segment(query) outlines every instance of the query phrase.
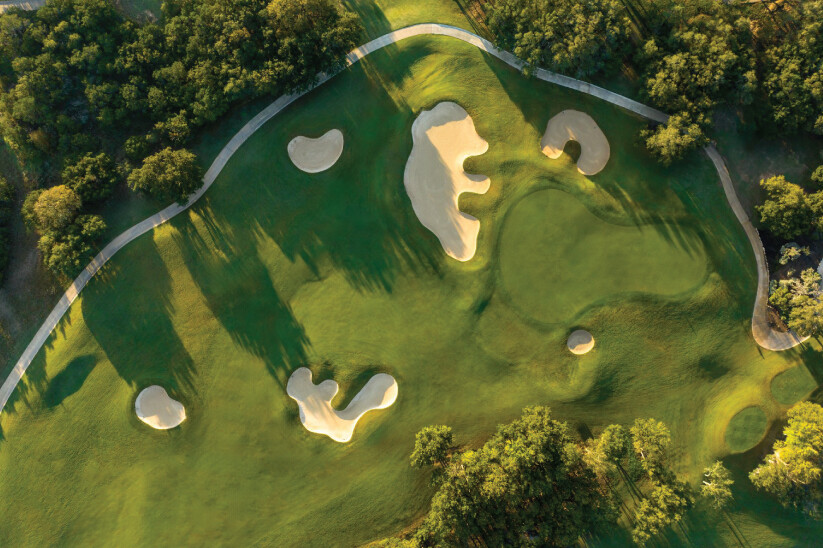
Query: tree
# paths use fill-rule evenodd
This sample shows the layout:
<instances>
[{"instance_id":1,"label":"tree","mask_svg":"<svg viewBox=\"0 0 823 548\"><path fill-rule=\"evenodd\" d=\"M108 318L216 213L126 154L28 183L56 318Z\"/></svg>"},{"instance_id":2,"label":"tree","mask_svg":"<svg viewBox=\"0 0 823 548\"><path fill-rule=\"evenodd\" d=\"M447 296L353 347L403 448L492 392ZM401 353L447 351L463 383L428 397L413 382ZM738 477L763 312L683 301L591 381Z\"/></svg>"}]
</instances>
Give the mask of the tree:
<instances>
[{"instance_id":1,"label":"tree","mask_svg":"<svg viewBox=\"0 0 823 548\"><path fill-rule=\"evenodd\" d=\"M709 501L715 509L720 510L724 509L733 499L731 487L734 483L728 470L720 461L716 461L714 464L704 470L704 479L701 487L700 494Z\"/></svg>"},{"instance_id":2,"label":"tree","mask_svg":"<svg viewBox=\"0 0 823 548\"><path fill-rule=\"evenodd\" d=\"M782 319L788 327L802 336L813 336L823 334L823 291L821 287L821 276L812 268L802 271L798 277L792 277L785 280L774 281L770 283L769 303L778 310Z\"/></svg>"},{"instance_id":3,"label":"tree","mask_svg":"<svg viewBox=\"0 0 823 548\"><path fill-rule=\"evenodd\" d=\"M699 124L690 121L689 115L678 114L671 116L666 124L661 124L652 129L641 130L641 136L645 141L647 149L662 162L667 165L681 158L689 151L709 143Z\"/></svg>"},{"instance_id":4,"label":"tree","mask_svg":"<svg viewBox=\"0 0 823 548\"><path fill-rule=\"evenodd\" d=\"M817 517L823 496L821 477L823 470L823 408L815 403L803 402L788 410L788 423L783 432L785 439L775 442L773 450L755 470L750 473L749 478L756 487L776 497L783 505L797 508L810 515Z\"/></svg>"},{"instance_id":5,"label":"tree","mask_svg":"<svg viewBox=\"0 0 823 548\"><path fill-rule=\"evenodd\" d=\"M80 215L76 220L59 232L49 231L42 236L38 243L38 247L43 254L45 266L58 275L73 277L92 257L94 252L94 244L105 232L106 226L101 217L94 215Z\"/></svg>"},{"instance_id":6,"label":"tree","mask_svg":"<svg viewBox=\"0 0 823 548\"><path fill-rule=\"evenodd\" d=\"M81 206L81 201L78 195L71 189L63 184L44 191L40 194L33 206L33 210L37 226L41 232L52 231L59 231L65 228L74 221Z\"/></svg>"},{"instance_id":7,"label":"tree","mask_svg":"<svg viewBox=\"0 0 823 548\"><path fill-rule=\"evenodd\" d=\"M567 425L552 419L547 407L532 407L524 410L523 415L512 423L500 427L495 435L479 449L462 453L453 457L433 499L431 509L414 537L423 545L464 545L478 542L490 546L523 544L527 538L531 544L545 546L567 546L576 542L578 538L602 524L616 519L616 510L611 496L600 487L593 472L586 467L580 450Z\"/></svg>"},{"instance_id":8,"label":"tree","mask_svg":"<svg viewBox=\"0 0 823 548\"><path fill-rule=\"evenodd\" d=\"M789 243L782 246L781 245L779 262L781 265L785 265L802 257L803 256L809 256L811 252L808 246L801 247L795 243Z\"/></svg>"},{"instance_id":9,"label":"tree","mask_svg":"<svg viewBox=\"0 0 823 548\"><path fill-rule=\"evenodd\" d=\"M668 448L671 442L671 436L667 427L663 422L651 419L637 419L631 428L632 444L635 452L639 458L644 469L650 477L657 477L662 473L666 461Z\"/></svg>"},{"instance_id":10,"label":"tree","mask_svg":"<svg viewBox=\"0 0 823 548\"><path fill-rule=\"evenodd\" d=\"M811 181L819 184L823 184L823 165L820 165L815 169L810 177Z\"/></svg>"},{"instance_id":11,"label":"tree","mask_svg":"<svg viewBox=\"0 0 823 548\"><path fill-rule=\"evenodd\" d=\"M195 155L187 150L174 150L170 148L165 148L159 152L146 158L140 168L136 169L129 175L127 183L132 190L146 192L161 200L174 200L181 204L185 203L188 197L202 185L203 171L198 163Z\"/></svg>"},{"instance_id":12,"label":"tree","mask_svg":"<svg viewBox=\"0 0 823 548\"><path fill-rule=\"evenodd\" d=\"M84 204L91 203L102 200L110 196L118 178L115 162L105 153L95 155L88 153L80 158L76 163L70 164L65 168L62 175L64 184L76 192Z\"/></svg>"},{"instance_id":13,"label":"tree","mask_svg":"<svg viewBox=\"0 0 823 548\"><path fill-rule=\"evenodd\" d=\"M587 440L583 448L583 458L585 463L596 475L600 481L608 485L614 482L617 478L617 466L626 455L630 446L629 435L621 425L609 425L598 437Z\"/></svg>"},{"instance_id":14,"label":"tree","mask_svg":"<svg viewBox=\"0 0 823 548\"><path fill-rule=\"evenodd\" d=\"M787 181L784 176L773 176L760 182L761 188L765 191L767 198L764 203L756 208L760 215L760 222L771 232L776 236L785 240L790 240L810 231L812 223L812 212L805 193L801 187Z\"/></svg>"},{"instance_id":15,"label":"tree","mask_svg":"<svg viewBox=\"0 0 823 548\"><path fill-rule=\"evenodd\" d=\"M442 425L425 427L416 434L415 445L414 450L410 458L412 467L420 467L438 465L444 468L448 462L449 454L453 445L453 433L450 427Z\"/></svg>"},{"instance_id":16,"label":"tree","mask_svg":"<svg viewBox=\"0 0 823 548\"><path fill-rule=\"evenodd\" d=\"M603 71L618 63L629 42L630 24L624 4L616 0L593 0L586 2L578 2L570 0L499 0L487 5L487 25L494 35L496 44L503 49L509 50L529 64L525 71L530 72L536 67L541 67L578 77L586 77Z\"/></svg>"},{"instance_id":17,"label":"tree","mask_svg":"<svg viewBox=\"0 0 823 548\"><path fill-rule=\"evenodd\" d=\"M672 485L665 484L657 485L646 499L642 501L635 515L635 523L632 532L632 538L638 544L642 545L669 525L680 520L693 501L687 484L677 482Z\"/></svg>"}]
</instances>

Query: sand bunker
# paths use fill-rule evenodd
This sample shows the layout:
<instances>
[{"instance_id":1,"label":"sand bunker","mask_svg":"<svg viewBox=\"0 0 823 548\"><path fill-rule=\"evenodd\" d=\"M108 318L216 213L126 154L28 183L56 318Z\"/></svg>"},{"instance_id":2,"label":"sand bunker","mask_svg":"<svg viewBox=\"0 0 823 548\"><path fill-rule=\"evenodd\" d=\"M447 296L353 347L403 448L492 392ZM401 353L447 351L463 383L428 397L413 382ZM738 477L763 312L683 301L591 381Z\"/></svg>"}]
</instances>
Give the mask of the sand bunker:
<instances>
[{"instance_id":1,"label":"sand bunker","mask_svg":"<svg viewBox=\"0 0 823 548\"><path fill-rule=\"evenodd\" d=\"M462 107L452 102L441 102L429 111L423 110L412 125L413 147L405 168L404 183L415 213L422 224L436 235L447 254L460 261L468 261L474 256L480 224L477 219L460 211L458 207L458 197L464 192L483 194L489 190L490 182L486 176L466 174L463 170L463 162L467 157L482 154L488 149L488 143L477 134L472 119Z\"/></svg>"},{"instance_id":2,"label":"sand bunker","mask_svg":"<svg viewBox=\"0 0 823 548\"><path fill-rule=\"evenodd\" d=\"M304 367L296 370L289 379L287 386L287 394L298 403L301 422L308 431L327 435L337 442L349 442L358 421L368 411L386 408L392 405L397 398L398 386L394 378L387 374L375 374L366 384L343 411L337 411L330 404L338 390L338 384L332 380L326 380L317 385L313 384L311 371Z\"/></svg>"},{"instance_id":3,"label":"sand bunker","mask_svg":"<svg viewBox=\"0 0 823 548\"><path fill-rule=\"evenodd\" d=\"M301 136L296 137L289 142L287 146L288 155L293 163L301 170L308 173L317 173L327 170L335 164L341 155L344 147L344 138L342 132L337 129L333 129L318 138L312 138Z\"/></svg>"},{"instance_id":4,"label":"sand bunker","mask_svg":"<svg viewBox=\"0 0 823 548\"><path fill-rule=\"evenodd\" d=\"M595 343L592 335L588 331L582 330L577 330L572 332L568 339L567 344L570 351L575 354L580 355L584 354L593 349Z\"/></svg>"},{"instance_id":5,"label":"sand bunker","mask_svg":"<svg viewBox=\"0 0 823 548\"><path fill-rule=\"evenodd\" d=\"M593 175L599 172L604 168L610 157L610 147L607 139L597 124L588 114L574 110L565 110L550 119L541 142L542 152L551 159L556 159L560 157L567 142L573 140L580 144L581 152L577 162L578 171L585 175Z\"/></svg>"},{"instance_id":6,"label":"sand bunker","mask_svg":"<svg viewBox=\"0 0 823 548\"><path fill-rule=\"evenodd\" d=\"M139 419L153 428L162 430L174 428L183 422L186 418L185 408L181 403L171 398L163 387L156 385L152 385L141 391L135 400L135 410Z\"/></svg>"}]
</instances>

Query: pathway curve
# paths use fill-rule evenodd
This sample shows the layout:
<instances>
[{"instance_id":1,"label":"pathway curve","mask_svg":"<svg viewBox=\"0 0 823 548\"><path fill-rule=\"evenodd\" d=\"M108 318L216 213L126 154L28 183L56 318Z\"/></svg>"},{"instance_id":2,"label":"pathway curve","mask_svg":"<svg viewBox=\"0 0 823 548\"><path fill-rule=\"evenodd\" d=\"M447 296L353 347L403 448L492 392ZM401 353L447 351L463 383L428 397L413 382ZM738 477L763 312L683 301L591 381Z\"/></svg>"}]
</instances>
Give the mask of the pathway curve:
<instances>
[{"instance_id":1,"label":"pathway curve","mask_svg":"<svg viewBox=\"0 0 823 548\"><path fill-rule=\"evenodd\" d=\"M214 160L204 177L203 186L182 205L173 204L122 233L106 246L85 268L66 291L33 338L0 389L0 412L4 408L14 390L32 361L86 284L115 253L132 241L189 208L208 190L233 154L262 126L298 98L330 79L334 75L320 75L315 86L303 92L281 96L248 122L225 146ZM737 197L722 158L713 147L707 147L706 151L716 167L730 204L750 239L757 259L758 275L758 292L752 320L752 329L755 340L760 346L770 350L785 350L803 342L796 335L777 332L771 329L766 321L766 308L769 277L763 248ZM452 37L476 46L515 68L522 69L524 62L509 52L496 48L491 42L466 30L448 25L428 23L410 26L376 38L348 54L346 62L351 65L373 52L410 37L422 35L442 35ZM651 120L662 123L668 121L668 115L658 110L600 87L542 69L536 69L535 78L596 97Z\"/></svg>"}]
</instances>

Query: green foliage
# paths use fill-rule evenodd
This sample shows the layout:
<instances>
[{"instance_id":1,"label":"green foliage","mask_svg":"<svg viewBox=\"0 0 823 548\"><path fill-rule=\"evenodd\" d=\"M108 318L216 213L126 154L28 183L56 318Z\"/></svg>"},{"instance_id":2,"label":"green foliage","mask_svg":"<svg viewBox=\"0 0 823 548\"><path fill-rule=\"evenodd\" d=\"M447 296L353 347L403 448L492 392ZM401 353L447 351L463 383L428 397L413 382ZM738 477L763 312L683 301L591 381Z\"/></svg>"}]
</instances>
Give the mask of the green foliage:
<instances>
[{"instance_id":1,"label":"green foliage","mask_svg":"<svg viewBox=\"0 0 823 548\"><path fill-rule=\"evenodd\" d=\"M811 181L816 183L823 184L823 165L820 165L815 169L810 177Z\"/></svg>"},{"instance_id":2,"label":"green foliage","mask_svg":"<svg viewBox=\"0 0 823 548\"><path fill-rule=\"evenodd\" d=\"M632 538L637 544L643 545L666 527L682 519L685 512L693 503L693 498L687 484L675 481L668 484L661 484L656 486L645 500L641 502L636 512Z\"/></svg>"},{"instance_id":3,"label":"green foliage","mask_svg":"<svg viewBox=\"0 0 823 548\"><path fill-rule=\"evenodd\" d=\"M24 225L30 231L36 231L38 228L38 220L34 208L39 198L43 193L44 189L37 189L28 193L25 198L21 208L21 213Z\"/></svg>"},{"instance_id":4,"label":"green foliage","mask_svg":"<svg viewBox=\"0 0 823 548\"><path fill-rule=\"evenodd\" d=\"M640 135L645 141L648 150L665 164L670 164L674 161L680 159L689 151L707 144L708 140L699 124L692 122L687 114L671 115L667 124L661 124L652 129L643 130Z\"/></svg>"},{"instance_id":5,"label":"green foliage","mask_svg":"<svg viewBox=\"0 0 823 548\"><path fill-rule=\"evenodd\" d=\"M788 327L802 336L815 336L823 333L823 291L820 286L821 276L813 269L809 268L801 272L799 277L793 277L770 284L770 290L769 303L780 312L781 317Z\"/></svg>"},{"instance_id":6,"label":"green foliage","mask_svg":"<svg viewBox=\"0 0 823 548\"><path fill-rule=\"evenodd\" d=\"M545 67L555 71L580 77L590 76L603 71L618 62L628 42L630 25L623 3L617 0L594 0L586 2L578 2L570 0L499 0L486 5L488 15L487 22L498 46L511 51L531 65L527 70L531 70L535 67Z\"/></svg>"},{"instance_id":7,"label":"green foliage","mask_svg":"<svg viewBox=\"0 0 823 548\"><path fill-rule=\"evenodd\" d=\"M701 496L708 500L713 507L717 510L721 510L727 507L733 499L731 488L734 482L728 469L723 465L721 461L717 461L713 464L704 470L704 479L700 489Z\"/></svg>"},{"instance_id":8,"label":"green foliage","mask_svg":"<svg viewBox=\"0 0 823 548\"><path fill-rule=\"evenodd\" d=\"M454 458L433 499L431 509L415 536L422 545L464 545L478 542L490 546L520 544L529 538L531 544L546 546L567 546L576 542L578 538L602 524L616 519L616 509L608 493L599 487L595 475L585 464L580 451L566 424L552 419L547 407L532 407L524 410L522 417L507 425L501 426L493 437L476 451L466 451Z\"/></svg>"},{"instance_id":9,"label":"green foliage","mask_svg":"<svg viewBox=\"0 0 823 548\"><path fill-rule=\"evenodd\" d=\"M174 150L170 148L166 148L155 154L146 158L141 167L132 171L128 177L127 184L132 190L146 192L161 200L174 200L183 205L190 194L201 186L204 172L200 166L195 155L187 150Z\"/></svg>"},{"instance_id":10,"label":"green foliage","mask_svg":"<svg viewBox=\"0 0 823 548\"><path fill-rule=\"evenodd\" d=\"M9 230L14 200L14 188L0 175L0 280L2 280L3 274L8 263L9 245L10 247Z\"/></svg>"},{"instance_id":11,"label":"green foliage","mask_svg":"<svg viewBox=\"0 0 823 548\"><path fill-rule=\"evenodd\" d=\"M65 228L74 221L82 204L78 195L70 188L64 185L60 185L44 191L40 194L33 206L33 212L36 219L36 226L41 232L52 231L59 231Z\"/></svg>"},{"instance_id":12,"label":"green foliage","mask_svg":"<svg viewBox=\"0 0 823 548\"><path fill-rule=\"evenodd\" d=\"M823 408L812 402L803 402L788 410L788 423L783 432L785 439L774 442L773 451L749 476L754 485L774 496L784 505L794 507L814 517L819 516L819 508L823 495L821 488L821 472L823 468Z\"/></svg>"},{"instance_id":13,"label":"green foliage","mask_svg":"<svg viewBox=\"0 0 823 548\"><path fill-rule=\"evenodd\" d=\"M105 232L106 226L101 217L94 215L80 215L70 224L59 231L48 231L39 239L38 246L43 255L44 263L52 272L69 277L74 276L94 255L95 243Z\"/></svg>"},{"instance_id":14,"label":"green foliage","mask_svg":"<svg viewBox=\"0 0 823 548\"><path fill-rule=\"evenodd\" d=\"M781 265L785 265L802 257L803 256L809 256L811 252L808 246L801 247L795 243L789 243L782 246L781 245L779 262Z\"/></svg>"},{"instance_id":15,"label":"green foliage","mask_svg":"<svg viewBox=\"0 0 823 548\"><path fill-rule=\"evenodd\" d=\"M644 469L650 477L658 477L665 469L668 449L671 443L671 436L667 426L662 421L651 419L637 419L631 428L632 446Z\"/></svg>"},{"instance_id":16,"label":"green foliage","mask_svg":"<svg viewBox=\"0 0 823 548\"><path fill-rule=\"evenodd\" d=\"M789 240L806 233L810 231L812 224L812 211L806 195L801 187L788 181L782 176L773 176L760 182L761 188L765 191L767 198L764 203L756 208L760 216L760 222L771 232L776 236L785 240Z\"/></svg>"},{"instance_id":17,"label":"green foliage","mask_svg":"<svg viewBox=\"0 0 823 548\"><path fill-rule=\"evenodd\" d=\"M88 153L80 158L77 162L69 165L65 168L62 175L64 184L76 192L84 204L100 201L110 196L118 178L116 166L113 160L105 153L95 155Z\"/></svg>"},{"instance_id":18,"label":"green foliage","mask_svg":"<svg viewBox=\"0 0 823 548\"><path fill-rule=\"evenodd\" d=\"M446 466L453 443L453 433L450 427L443 425L425 427L416 434L414 450L410 458L411 464L414 467L432 466L436 464L442 466Z\"/></svg>"}]
</instances>

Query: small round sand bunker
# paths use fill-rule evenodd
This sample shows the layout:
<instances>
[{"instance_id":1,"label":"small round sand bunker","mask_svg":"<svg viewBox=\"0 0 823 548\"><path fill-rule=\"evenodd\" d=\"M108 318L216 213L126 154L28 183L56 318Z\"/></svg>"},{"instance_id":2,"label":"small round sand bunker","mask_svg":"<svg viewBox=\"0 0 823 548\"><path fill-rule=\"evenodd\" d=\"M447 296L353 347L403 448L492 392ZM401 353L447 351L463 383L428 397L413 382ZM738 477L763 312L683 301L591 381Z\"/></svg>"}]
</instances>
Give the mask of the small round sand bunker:
<instances>
[{"instance_id":1,"label":"small round sand bunker","mask_svg":"<svg viewBox=\"0 0 823 548\"><path fill-rule=\"evenodd\" d=\"M344 137L341 131L337 129L332 129L316 139L303 136L296 137L287 144L287 151L291 160L298 169L308 173L318 173L326 170L333 166L341 156L344 145Z\"/></svg>"},{"instance_id":2,"label":"small round sand bunker","mask_svg":"<svg viewBox=\"0 0 823 548\"><path fill-rule=\"evenodd\" d=\"M577 330L572 332L567 341L567 346L572 353L579 355L585 354L593 349L595 343L592 335L588 331L582 330Z\"/></svg>"},{"instance_id":3,"label":"small round sand bunker","mask_svg":"<svg viewBox=\"0 0 823 548\"><path fill-rule=\"evenodd\" d=\"M186 418L185 408L181 403L171 398L163 387L156 385L152 385L141 391L135 400L135 410L139 419L153 428L162 430L174 428L183 422Z\"/></svg>"},{"instance_id":4,"label":"small round sand bunker","mask_svg":"<svg viewBox=\"0 0 823 548\"><path fill-rule=\"evenodd\" d=\"M574 110L564 110L550 119L541 142L542 152L551 159L556 159L560 157L567 142L571 140L578 142L581 148L581 153L577 162L578 171L585 175L593 175L599 172L604 168L610 157L610 147L607 138L594 120L588 114Z\"/></svg>"}]
</instances>

